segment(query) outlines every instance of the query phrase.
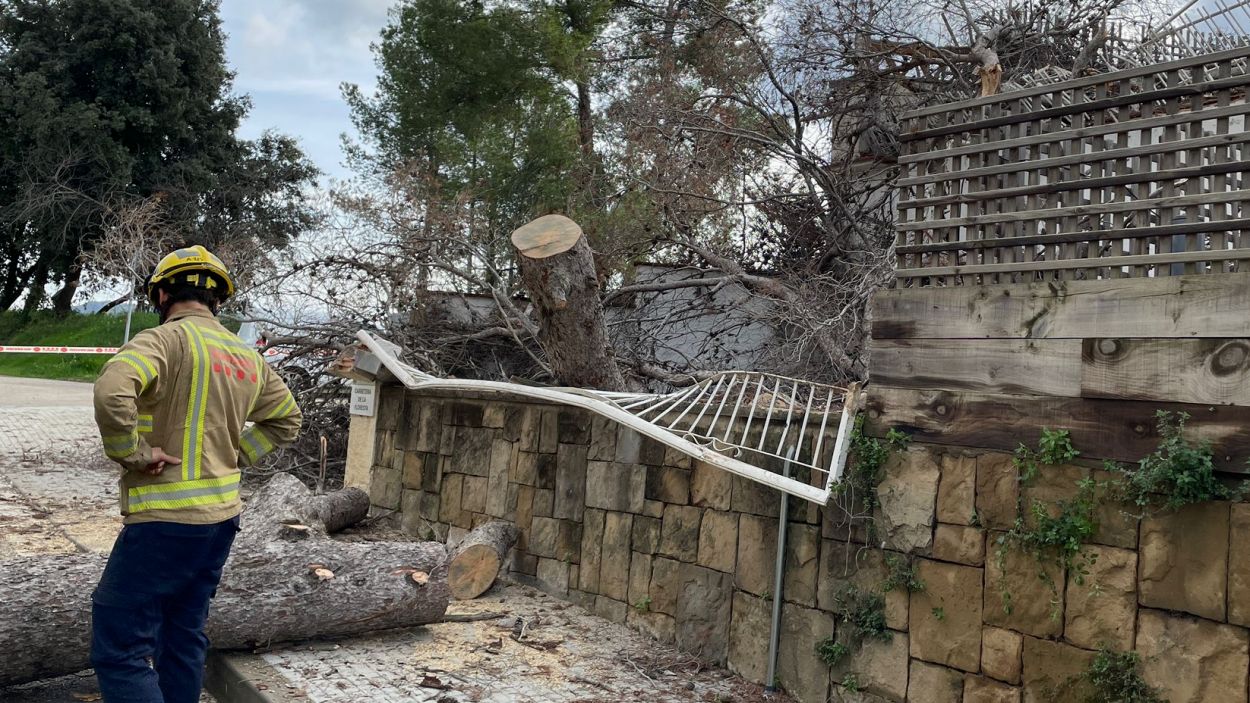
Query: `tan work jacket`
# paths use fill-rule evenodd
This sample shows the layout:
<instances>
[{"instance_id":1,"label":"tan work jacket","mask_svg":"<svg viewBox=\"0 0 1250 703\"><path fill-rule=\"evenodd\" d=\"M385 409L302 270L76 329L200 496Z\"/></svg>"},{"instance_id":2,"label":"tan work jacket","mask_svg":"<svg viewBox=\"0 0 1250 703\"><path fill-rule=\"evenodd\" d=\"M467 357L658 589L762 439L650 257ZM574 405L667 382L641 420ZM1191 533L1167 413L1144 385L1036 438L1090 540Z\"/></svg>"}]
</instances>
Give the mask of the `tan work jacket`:
<instances>
[{"instance_id":1,"label":"tan work jacket","mask_svg":"<svg viewBox=\"0 0 1250 703\"><path fill-rule=\"evenodd\" d=\"M157 521L204 524L230 519L240 512L239 467L253 464L263 456L297 437L302 415L286 385L257 352L227 330L206 309L175 313L161 326L140 333L107 362L94 386L95 413L106 455L124 468L120 483L120 504L126 523ZM142 472L151 461L153 446L182 460L180 465L169 464L159 476Z\"/></svg>"}]
</instances>

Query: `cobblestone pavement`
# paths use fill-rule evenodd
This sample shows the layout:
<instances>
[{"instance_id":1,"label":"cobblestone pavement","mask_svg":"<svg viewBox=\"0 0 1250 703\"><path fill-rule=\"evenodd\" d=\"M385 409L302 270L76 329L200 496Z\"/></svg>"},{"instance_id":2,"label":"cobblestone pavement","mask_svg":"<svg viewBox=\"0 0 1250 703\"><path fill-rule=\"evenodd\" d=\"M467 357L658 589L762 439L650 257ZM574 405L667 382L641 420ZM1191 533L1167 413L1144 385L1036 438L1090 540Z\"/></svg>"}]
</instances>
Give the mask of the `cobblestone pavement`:
<instances>
[{"instance_id":1,"label":"cobblestone pavement","mask_svg":"<svg viewBox=\"0 0 1250 703\"><path fill-rule=\"evenodd\" d=\"M705 701L745 703L764 700L761 688L720 669L704 669L695 659L624 627L601 619L581 608L547 596L535 589L517 584L499 584L489 593L474 601L452 603L451 613L470 615L496 613L502 617L476 622L452 622L365 638L264 653L263 660L289 681L290 693L315 703L352 703L363 701L382 703L615 703L619 701L647 701L651 703L679 703ZM526 633L522 644L511 637L524 623ZM767 698L778 703L790 700L781 695Z\"/></svg>"}]
</instances>

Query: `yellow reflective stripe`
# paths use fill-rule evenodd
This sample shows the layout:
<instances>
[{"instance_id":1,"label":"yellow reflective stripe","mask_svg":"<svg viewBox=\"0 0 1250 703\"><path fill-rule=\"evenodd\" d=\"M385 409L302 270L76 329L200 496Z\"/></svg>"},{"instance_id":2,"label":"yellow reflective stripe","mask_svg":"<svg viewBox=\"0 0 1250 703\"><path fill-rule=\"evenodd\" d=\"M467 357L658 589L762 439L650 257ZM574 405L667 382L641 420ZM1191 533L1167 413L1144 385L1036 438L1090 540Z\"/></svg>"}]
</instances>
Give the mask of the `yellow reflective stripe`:
<instances>
[{"instance_id":1,"label":"yellow reflective stripe","mask_svg":"<svg viewBox=\"0 0 1250 703\"><path fill-rule=\"evenodd\" d=\"M295 409L295 401L293 395L288 392L284 401L272 412L264 419L268 420L288 417Z\"/></svg>"},{"instance_id":2,"label":"yellow reflective stripe","mask_svg":"<svg viewBox=\"0 0 1250 703\"><path fill-rule=\"evenodd\" d=\"M145 389L157 378L157 371L155 367L151 362L141 355L132 351L128 350L119 353L110 359L110 361L120 361L127 364L136 370L142 382L141 389Z\"/></svg>"},{"instance_id":3,"label":"yellow reflective stripe","mask_svg":"<svg viewBox=\"0 0 1250 703\"><path fill-rule=\"evenodd\" d=\"M102 441L105 451L106 456L116 459L126 457L134 453L138 446L138 435L136 431L128 435L110 436L102 437Z\"/></svg>"},{"instance_id":4,"label":"yellow reflective stripe","mask_svg":"<svg viewBox=\"0 0 1250 703\"><path fill-rule=\"evenodd\" d=\"M201 469L205 423L205 407L208 393L209 375L209 355L199 328L193 322L187 322L182 326L187 335L192 356L192 374L186 414L182 456L183 462L182 478L186 481L200 479Z\"/></svg>"},{"instance_id":5,"label":"yellow reflective stripe","mask_svg":"<svg viewBox=\"0 0 1250 703\"><path fill-rule=\"evenodd\" d=\"M250 352L256 351L235 335L228 332L224 333L210 328L200 328L201 333L207 338L210 344L216 342Z\"/></svg>"},{"instance_id":6,"label":"yellow reflective stripe","mask_svg":"<svg viewBox=\"0 0 1250 703\"><path fill-rule=\"evenodd\" d=\"M147 414L139 414L138 419L137 431L140 433L151 433L154 429L154 420L153 415Z\"/></svg>"},{"instance_id":7,"label":"yellow reflective stripe","mask_svg":"<svg viewBox=\"0 0 1250 703\"><path fill-rule=\"evenodd\" d=\"M264 433L259 428L253 427L245 431L241 437L241 449L249 460L253 464L273 450L274 446Z\"/></svg>"},{"instance_id":8,"label":"yellow reflective stripe","mask_svg":"<svg viewBox=\"0 0 1250 703\"><path fill-rule=\"evenodd\" d=\"M128 492L128 509L131 513L157 509L173 509L233 502L238 496L240 474L236 472L228 476L179 482L157 484L132 488Z\"/></svg>"}]
</instances>

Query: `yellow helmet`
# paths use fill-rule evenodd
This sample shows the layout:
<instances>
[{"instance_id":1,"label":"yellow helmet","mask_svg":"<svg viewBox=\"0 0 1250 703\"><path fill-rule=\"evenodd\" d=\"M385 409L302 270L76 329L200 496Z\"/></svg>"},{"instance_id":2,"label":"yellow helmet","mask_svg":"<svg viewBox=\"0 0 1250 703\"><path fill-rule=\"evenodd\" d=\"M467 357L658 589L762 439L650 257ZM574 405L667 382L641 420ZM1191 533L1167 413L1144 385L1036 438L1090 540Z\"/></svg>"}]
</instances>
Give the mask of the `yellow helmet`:
<instances>
[{"instance_id":1,"label":"yellow helmet","mask_svg":"<svg viewBox=\"0 0 1250 703\"><path fill-rule=\"evenodd\" d=\"M146 291L149 299L156 305L156 291L160 284L180 284L207 289L215 293L219 301L223 302L235 293L235 284L225 264L203 246L195 245L171 252L161 259L146 284Z\"/></svg>"}]
</instances>

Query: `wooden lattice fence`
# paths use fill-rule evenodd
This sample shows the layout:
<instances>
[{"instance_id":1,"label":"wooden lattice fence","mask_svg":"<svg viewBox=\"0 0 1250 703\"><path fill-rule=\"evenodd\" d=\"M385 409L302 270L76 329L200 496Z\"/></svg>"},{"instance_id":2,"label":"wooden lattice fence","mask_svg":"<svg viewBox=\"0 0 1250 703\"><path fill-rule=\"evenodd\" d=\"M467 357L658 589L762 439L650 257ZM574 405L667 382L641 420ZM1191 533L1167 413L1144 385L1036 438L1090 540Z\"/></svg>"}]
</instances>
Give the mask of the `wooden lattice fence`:
<instances>
[{"instance_id":1,"label":"wooden lattice fence","mask_svg":"<svg viewBox=\"0 0 1250 703\"><path fill-rule=\"evenodd\" d=\"M1249 47L1209 55L1089 77L918 110L904 115L896 249L898 285L903 287L1201 274L1239 271L1250 256L1250 135L1246 130Z\"/></svg>"}]
</instances>

